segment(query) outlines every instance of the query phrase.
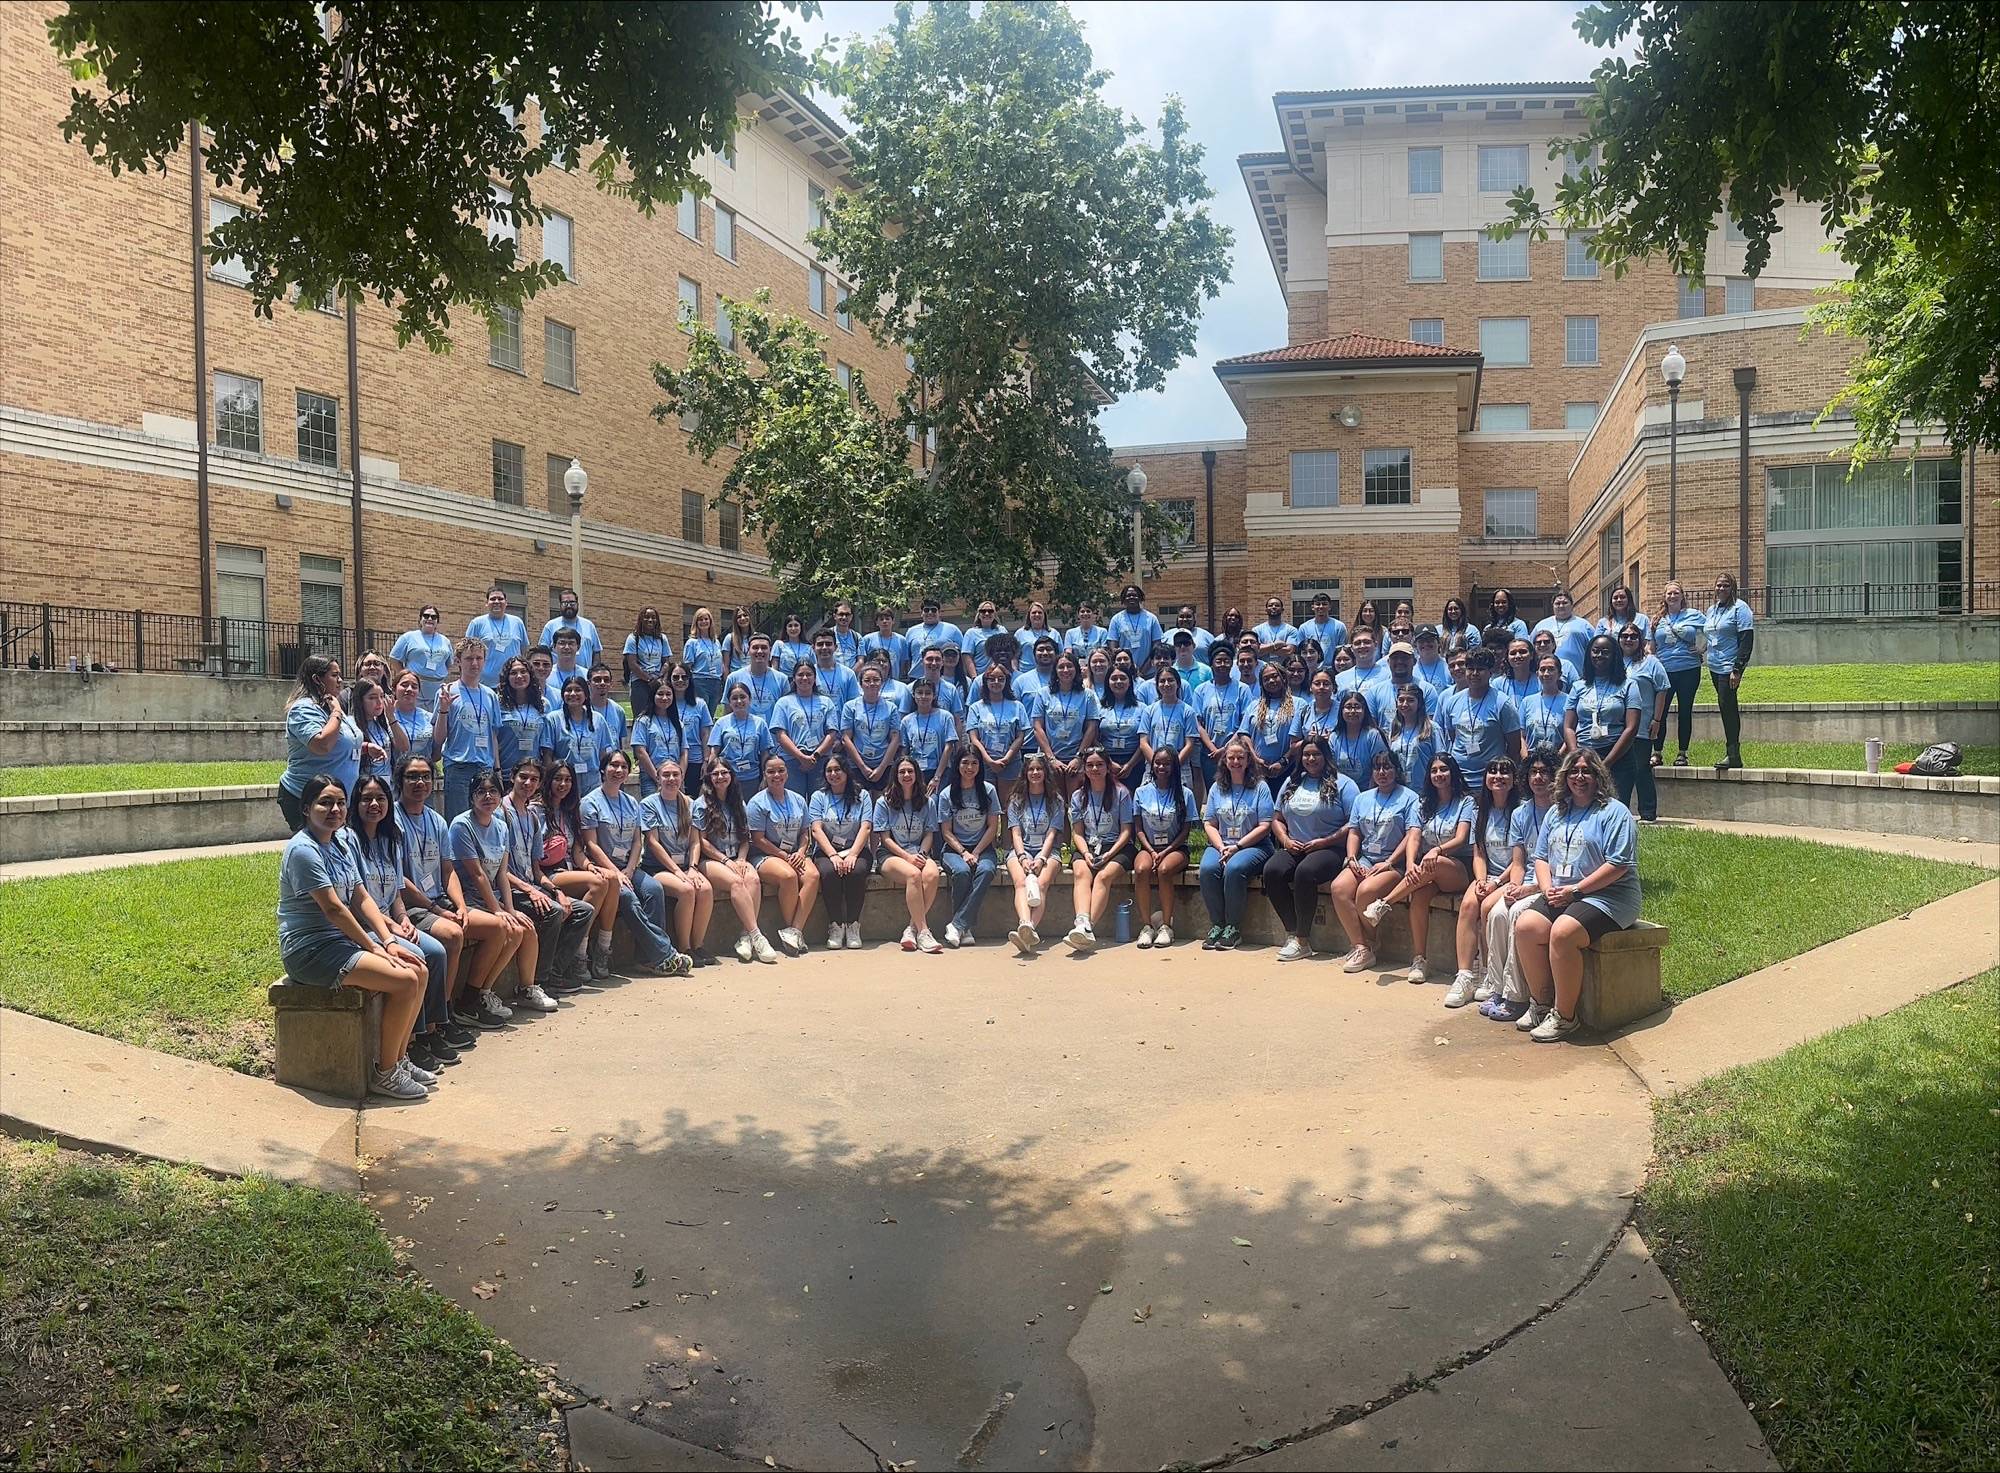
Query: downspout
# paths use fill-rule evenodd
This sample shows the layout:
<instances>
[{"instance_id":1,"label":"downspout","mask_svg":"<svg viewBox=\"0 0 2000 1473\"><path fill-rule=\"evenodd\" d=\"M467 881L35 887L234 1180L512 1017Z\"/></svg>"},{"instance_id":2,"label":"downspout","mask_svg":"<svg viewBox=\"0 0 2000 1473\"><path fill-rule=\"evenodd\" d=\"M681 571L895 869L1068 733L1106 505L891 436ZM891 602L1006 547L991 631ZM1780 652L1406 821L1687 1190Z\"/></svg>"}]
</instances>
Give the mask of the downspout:
<instances>
[{"instance_id":1,"label":"downspout","mask_svg":"<svg viewBox=\"0 0 2000 1473\"><path fill-rule=\"evenodd\" d=\"M364 583L362 473L359 430L358 329L358 295L349 291L346 304L346 338L348 393L348 440L351 494L351 531L354 590L354 624L357 634L356 657L367 647Z\"/></svg>"},{"instance_id":2,"label":"downspout","mask_svg":"<svg viewBox=\"0 0 2000 1473\"><path fill-rule=\"evenodd\" d=\"M205 341L204 203L202 182L203 154L200 122L190 121L190 193L193 289L194 392L197 434L197 523L199 578L199 604L203 643L209 639L208 629L213 616L213 578L210 521L208 376Z\"/></svg>"},{"instance_id":3,"label":"downspout","mask_svg":"<svg viewBox=\"0 0 2000 1473\"><path fill-rule=\"evenodd\" d=\"M1753 366L1735 368L1732 379L1739 395L1739 509L1737 582L1739 587L1749 587L1750 502L1750 396L1757 380L1757 369Z\"/></svg>"},{"instance_id":4,"label":"downspout","mask_svg":"<svg viewBox=\"0 0 2000 1473\"><path fill-rule=\"evenodd\" d=\"M1211 448L1200 452L1205 474L1205 534L1204 538L1207 618L1210 630L1216 627L1216 570L1214 537L1215 523L1214 479L1217 454Z\"/></svg>"}]
</instances>

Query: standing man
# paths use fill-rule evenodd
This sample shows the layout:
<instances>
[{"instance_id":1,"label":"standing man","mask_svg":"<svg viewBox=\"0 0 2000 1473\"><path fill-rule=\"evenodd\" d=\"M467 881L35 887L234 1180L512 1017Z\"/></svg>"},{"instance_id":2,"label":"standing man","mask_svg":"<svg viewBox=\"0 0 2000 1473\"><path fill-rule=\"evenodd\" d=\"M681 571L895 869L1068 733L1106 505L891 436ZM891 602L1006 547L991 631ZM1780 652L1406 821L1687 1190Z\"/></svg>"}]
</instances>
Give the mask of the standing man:
<instances>
[{"instance_id":1,"label":"standing man","mask_svg":"<svg viewBox=\"0 0 2000 1473\"><path fill-rule=\"evenodd\" d=\"M1310 602L1311 617L1297 629L1301 643L1308 639L1319 642L1323 664L1330 668L1336 650L1348 641L1348 625L1333 615L1331 595L1323 591L1314 594Z\"/></svg>"},{"instance_id":2,"label":"standing man","mask_svg":"<svg viewBox=\"0 0 2000 1473\"><path fill-rule=\"evenodd\" d=\"M913 669L920 661L925 650L944 647L948 643L955 647L963 647L963 632L956 626L940 618L940 601L934 597L926 596L920 607L922 618L907 631L907 669Z\"/></svg>"},{"instance_id":3,"label":"standing man","mask_svg":"<svg viewBox=\"0 0 2000 1473\"><path fill-rule=\"evenodd\" d=\"M580 616L578 593L573 589L565 588L560 591L560 613L546 622L541 630L539 642L553 646L556 631L570 628L578 633L580 641L579 659L586 669L595 663L602 652L602 645L598 630L591 620Z\"/></svg>"},{"instance_id":4,"label":"standing man","mask_svg":"<svg viewBox=\"0 0 2000 1473\"><path fill-rule=\"evenodd\" d=\"M748 642L748 663L746 667L731 674L725 682L723 694L726 703L731 687L745 685L750 693L751 713L769 725L776 702L788 693L788 681L770 665L771 637L760 632L751 636Z\"/></svg>"},{"instance_id":5,"label":"standing man","mask_svg":"<svg viewBox=\"0 0 2000 1473\"><path fill-rule=\"evenodd\" d=\"M857 667L862 651L862 636L853 628L854 612L852 604L844 599L835 604L833 634L835 642L835 656L840 666L852 673Z\"/></svg>"},{"instance_id":6,"label":"standing man","mask_svg":"<svg viewBox=\"0 0 2000 1473\"><path fill-rule=\"evenodd\" d=\"M1143 607L1143 592L1137 584L1128 584L1121 591L1121 610L1112 617L1109 628L1110 643L1131 653L1136 664L1143 668L1153 656L1155 647L1164 640L1164 631L1156 615Z\"/></svg>"},{"instance_id":7,"label":"standing man","mask_svg":"<svg viewBox=\"0 0 2000 1473\"><path fill-rule=\"evenodd\" d=\"M1208 663L1208 652L1216 636L1199 625L1195 608L1190 604L1181 604L1177 610L1175 631L1186 630L1192 635L1196 660L1206 667ZM1169 631L1170 639L1174 631Z\"/></svg>"},{"instance_id":8,"label":"standing man","mask_svg":"<svg viewBox=\"0 0 2000 1473\"><path fill-rule=\"evenodd\" d=\"M1440 752L1447 752L1457 760L1468 787L1476 791L1482 785L1487 765L1503 754L1518 760L1522 757L1523 740L1519 710L1508 693L1490 688L1498 662L1493 649L1482 646L1465 653L1469 683L1464 690L1454 688L1439 700L1435 714Z\"/></svg>"},{"instance_id":9,"label":"standing man","mask_svg":"<svg viewBox=\"0 0 2000 1473\"><path fill-rule=\"evenodd\" d=\"M1388 666L1378 663L1376 637L1370 630L1363 629L1350 636L1355 663L1351 669L1339 672L1336 677L1336 688L1339 693L1363 688L1388 677Z\"/></svg>"},{"instance_id":10,"label":"standing man","mask_svg":"<svg viewBox=\"0 0 2000 1473\"><path fill-rule=\"evenodd\" d=\"M472 619L469 623L465 638L479 641L484 647L484 666L481 682L488 688L497 687L501 667L509 659L522 654L528 646L527 631L522 620L509 612L506 591L495 585L490 587L486 597L487 613Z\"/></svg>"},{"instance_id":11,"label":"standing man","mask_svg":"<svg viewBox=\"0 0 2000 1473\"><path fill-rule=\"evenodd\" d=\"M453 651L450 639L441 633L439 612L435 605L426 604L420 611L418 627L400 635L389 654L397 677L406 669L418 675L420 684L419 703L425 711L434 716L439 688L450 676L453 664Z\"/></svg>"},{"instance_id":12,"label":"standing man","mask_svg":"<svg viewBox=\"0 0 2000 1473\"><path fill-rule=\"evenodd\" d=\"M877 631L862 638L860 645L862 657L879 652L888 659L887 677L892 679L899 678L911 665L910 641L895 629L896 611L882 606L876 613Z\"/></svg>"},{"instance_id":13,"label":"standing man","mask_svg":"<svg viewBox=\"0 0 2000 1473\"><path fill-rule=\"evenodd\" d=\"M1571 596L1565 591L1557 591L1552 600L1553 614L1534 625L1534 633L1548 631L1555 638L1558 657L1580 672L1584 668L1587 648L1594 631L1589 621L1575 615Z\"/></svg>"},{"instance_id":14,"label":"standing man","mask_svg":"<svg viewBox=\"0 0 2000 1473\"><path fill-rule=\"evenodd\" d=\"M1258 641L1260 656L1267 661L1284 658L1299 642L1301 631L1284 620L1285 604L1276 595L1266 601L1266 621L1256 626L1250 631Z\"/></svg>"},{"instance_id":15,"label":"standing man","mask_svg":"<svg viewBox=\"0 0 2000 1473\"><path fill-rule=\"evenodd\" d=\"M822 627L813 637L814 667L817 692L832 699L836 716L845 709L847 701L859 698L861 693L857 677L848 661L840 655L839 630ZM852 610L843 604L849 623L852 618Z\"/></svg>"}]
</instances>

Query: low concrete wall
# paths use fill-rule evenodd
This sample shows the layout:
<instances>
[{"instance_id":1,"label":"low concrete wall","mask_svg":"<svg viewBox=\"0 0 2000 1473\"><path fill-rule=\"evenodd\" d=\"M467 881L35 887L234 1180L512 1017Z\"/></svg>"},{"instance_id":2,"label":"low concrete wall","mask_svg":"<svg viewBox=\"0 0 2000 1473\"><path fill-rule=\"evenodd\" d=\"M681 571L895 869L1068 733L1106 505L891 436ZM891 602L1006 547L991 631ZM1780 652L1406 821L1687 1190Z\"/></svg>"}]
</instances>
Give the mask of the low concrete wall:
<instances>
[{"instance_id":1,"label":"low concrete wall","mask_svg":"<svg viewBox=\"0 0 2000 1473\"><path fill-rule=\"evenodd\" d=\"M1879 832L2000 843L2000 777L1928 778L1885 773L1752 769L1718 773L1709 768L1659 769L1662 816Z\"/></svg>"},{"instance_id":2,"label":"low concrete wall","mask_svg":"<svg viewBox=\"0 0 2000 1473\"><path fill-rule=\"evenodd\" d=\"M11 798L0 799L0 863L283 839L288 834L276 803L275 784Z\"/></svg>"},{"instance_id":3,"label":"low concrete wall","mask_svg":"<svg viewBox=\"0 0 2000 1473\"><path fill-rule=\"evenodd\" d=\"M0 721L0 767L141 762L280 761L287 756L283 722L182 721L178 722L104 722Z\"/></svg>"},{"instance_id":4,"label":"low concrete wall","mask_svg":"<svg viewBox=\"0 0 2000 1473\"><path fill-rule=\"evenodd\" d=\"M1741 705L1745 740L1769 742L1849 742L1859 747L1871 736L1889 743L1926 744L1950 740L1966 747L2000 745L2000 701L1990 702L1836 703L1782 703ZM1717 708L1697 706L1695 716L1695 738L1701 741L1720 741L1724 738ZM1675 741L1675 717L1668 717L1668 742Z\"/></svg>"},{"instance_id":5,"label":"low concrete wall","mask_svg":"<svg viewBox=\"0 0 2000 1473\"><path fill-rule=\"evenodd\" d=\"M193 675L104 674L0 669L0 708L11 720L47 722L251 722L282 720L284 706L297 685L290 681Z\"/></svg>"},{"instance_id":6,"label":"low concrete wall","mask_svg":"<svg viewBox=\"0 0 2000 1473\"><path fill-rule=\"evenodd\" d=\"M1819 620L1757 620L1756 654L1757 663L1775 665L1812 665L1832 663L1989 663L2000 661L2000 620L1987 615L1955 618L1903 618L1877 617Z\"/></svg>"}]
</instances>

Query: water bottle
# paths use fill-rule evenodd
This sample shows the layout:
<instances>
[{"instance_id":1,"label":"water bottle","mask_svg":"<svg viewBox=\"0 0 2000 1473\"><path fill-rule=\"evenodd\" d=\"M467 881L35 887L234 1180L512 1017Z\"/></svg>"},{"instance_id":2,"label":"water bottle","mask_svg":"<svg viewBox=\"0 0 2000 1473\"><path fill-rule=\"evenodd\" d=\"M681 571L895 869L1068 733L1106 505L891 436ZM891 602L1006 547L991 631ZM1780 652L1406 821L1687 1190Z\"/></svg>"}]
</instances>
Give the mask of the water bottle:
<instances>
[{"instance_id":1,"label":"water bottle","mask_svg":"<svg viewBox=\"0 0 2000 1473\"><path fill-rule=\"evenodd\" d=\"M1116 940L1122 943L1132 941L1133 902L1128 898L1119 904L1116 911Z\"/></svg>"},{"instance_id":2,"label":"water bottle","mask_svg":"<svg viewBox=\"0 0 2000 1473\"><path fill-rule=\"evenodd\" d=\"M1884 753L1884 742L1879 736L1865 739L1865 768L1868 773L1875 774L1880 772Z\"/></svg>"}]
</instances>

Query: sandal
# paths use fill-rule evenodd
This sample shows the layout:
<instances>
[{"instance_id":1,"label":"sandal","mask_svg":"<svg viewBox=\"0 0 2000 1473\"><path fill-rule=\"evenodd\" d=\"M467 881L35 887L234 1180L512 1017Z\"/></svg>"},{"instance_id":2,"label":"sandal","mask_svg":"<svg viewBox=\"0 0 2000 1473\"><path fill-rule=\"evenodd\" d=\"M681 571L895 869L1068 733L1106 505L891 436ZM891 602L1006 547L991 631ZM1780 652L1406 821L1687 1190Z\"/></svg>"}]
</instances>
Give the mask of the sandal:
<instances>
[{"instance_id":1,"label":"sandal","mask_svg":"<svg viewBox=\"0 0 2000 1473\"><path fill-rule=\"evenodd\" d=\"M1689 766L1687 753L1683 751L1678 754L1674 760L1673 767L1682 768Z\"/></svg>"}]
</instances>

